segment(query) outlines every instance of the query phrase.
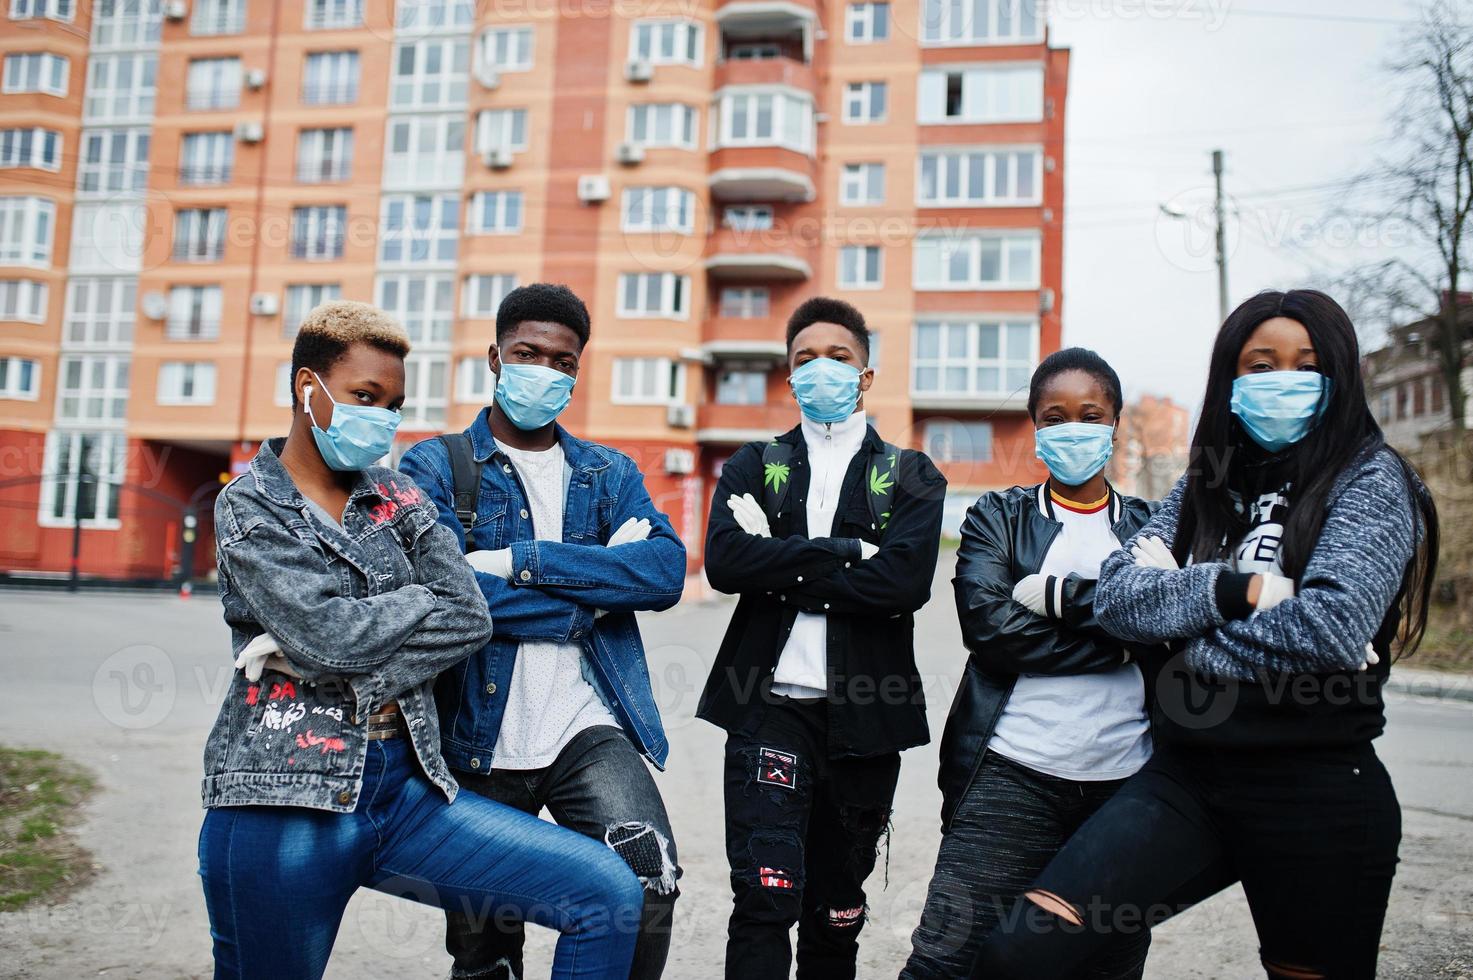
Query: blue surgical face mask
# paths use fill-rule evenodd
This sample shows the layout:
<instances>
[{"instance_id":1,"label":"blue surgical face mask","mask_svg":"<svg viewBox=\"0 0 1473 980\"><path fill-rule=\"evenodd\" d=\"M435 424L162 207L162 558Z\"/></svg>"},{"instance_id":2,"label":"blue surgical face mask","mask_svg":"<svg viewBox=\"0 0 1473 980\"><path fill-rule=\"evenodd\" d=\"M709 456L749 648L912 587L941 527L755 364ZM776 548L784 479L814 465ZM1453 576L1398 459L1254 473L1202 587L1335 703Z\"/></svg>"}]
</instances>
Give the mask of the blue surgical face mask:
<instances>
[{"instance_id":1,"label":"blue surgical face mask","mask_svg":"<svg viewBox=\"0 0 1473 980\"><path fill-rule=\"evenodd\" d=\"M519 429L529 431L539 429L556 419L569 404L575 379L559 371L539 365L521 364L508 364L503 361L495 389L495 399L508 419Z\"/></svg>"},{"instance_id":2,"label":"blue surgical face mask","mask_svg":"<svg viewBox=\"0 0 1473 980\"><path fill-rule=\"evenodd\" d=\"M1112 456L1115 432L1114 426L1094 423L1071 422L1036 429L1036 456L1044 462L1053 478L1063 486L1074 487L1082 485L1101 471Z\"/></svg>"},{"instance_id":3,"label":"blue surgical face mask","mask_svg":"<svg viewBox=\"0 0 1473 980\"><path fill-rule=\"evenodd\" d=\"M855 409L859 395L859 385L862 372L856 368L833 359L820 357L807 361L790 374L790 384L803 415L812 421L820 423L836 423L847 419Z\"/></svg>"},{"instance_id":4,"label":"blue surgical face mask","mask_svg":"<svg viewBox=\"0 0 1473 980\"><path fill-rule=\"evenodd\" d=\"M310 385L304 393L305 410L312 422L314 440L325 463L335 471L356 471L364 469L388 454L392 447L395 433L401 421L400 414L388 409L337 401L314 370L313 375L333 405L332 420L326 431L320 427L312 414Z\"/></svg>"},{"instance_id":5,"label":"blue surgical face mask","mask_svg":"<svg viewBox=\"0 0 1473 980\"><path fill-rule=\"evenodd\" d=\"M1232 386L1231 409L1252 439L1269 453L1276 453L1302 440L1313 427L1328 401L1331 380L1318 372L1304 371L1273 371L1247 374L1236 378Z\"/></svg>"}]
</instances>

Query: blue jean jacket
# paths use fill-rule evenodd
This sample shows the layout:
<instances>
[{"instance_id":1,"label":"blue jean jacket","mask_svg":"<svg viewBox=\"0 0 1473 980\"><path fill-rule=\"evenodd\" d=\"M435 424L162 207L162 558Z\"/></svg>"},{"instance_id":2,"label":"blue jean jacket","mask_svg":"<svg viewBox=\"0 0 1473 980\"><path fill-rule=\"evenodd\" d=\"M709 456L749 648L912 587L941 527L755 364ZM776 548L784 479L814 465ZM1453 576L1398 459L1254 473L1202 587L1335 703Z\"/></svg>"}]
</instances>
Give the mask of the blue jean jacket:
<instances>
[{"instance_id":1,"label":"blue jean jacket","mask_svg":"<svg viewBox=\"0 0 1473 980\"><path fill-rule=\"evenodd\" d=\"M684 584L686 551L666 516L655 509L635 462L615 449L577 439L559 426L556 431L568 464L562 542L536 540L526 495L510 459L499 449L491 433L487 407L466 430L482 472L470 550L512 549L512 580L475 573L496 626L492 639L479 654L443 673L436 686L445 758L454 770L487 771L498 737L519 645L528 640L583 644L585 674L636 746L661 769L668 755L668 744L652 690L635 611L668 609L679 600ZM400 460L400 471L417 482L438 508L440 522L464 542L463 529L453 510L453 478L448 452L438 439L418 443ZM611 548L604 547L611 533L630 517L649 519L652 528L647 540Z\"/></svg>"}]
</instances>

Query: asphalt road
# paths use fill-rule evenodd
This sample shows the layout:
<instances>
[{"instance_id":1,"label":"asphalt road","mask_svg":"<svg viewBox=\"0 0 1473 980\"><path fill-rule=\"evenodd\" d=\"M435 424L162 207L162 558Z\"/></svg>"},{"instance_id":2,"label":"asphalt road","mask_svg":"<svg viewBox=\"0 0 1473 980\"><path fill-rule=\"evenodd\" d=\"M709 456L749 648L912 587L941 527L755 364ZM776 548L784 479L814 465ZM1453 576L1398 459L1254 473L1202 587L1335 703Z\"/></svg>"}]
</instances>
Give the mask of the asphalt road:
<instances>
[{"instance_id":1,"label":"asphalt road","mask_svg":"<svg viewBox=\"0 0 1473 980\"><path fill-rule=\"evenodd\" d=\"M101 870L95 881L63 906L0 915L0 976L48 978L110 977L167 978L210 976L210 942L196 870L201 747L231 673L226 634L215 599L0 592L0 648L5 676L0 689L0 744L58 750L94 769L103 789L88 807L80 832ZM1388 734L1377 744L1394 778L1405 811L1402 858L1383 941L1382 977L1473 979L1473 703L1392 696ZM652 672L673 745L669 769L658 777L671 814L685 872L668 977L695 980L719 976L729 899L722 839L719 731L693 718L697 693L731 610L726 600L687 604L643 621ZM871 919L861 939L861 978L894 978L908 951L939 837L934 744L905 754L887 875L882 865L869 883ZM438 912L361 891L345 917L328 977L365 979L444 976L448 971ZM1253 929L1240 894L1234 889L1158 929L1146 975L1153 979L1260 977ZM944 570L931 602L921 614L917 646L928 689L934 731L938 733L963 661ZM535 929L529 947L529 976L546 976L551 935ZM291 896L282 895L280 914L292 914Z\"/></svg>"}]
</instances>

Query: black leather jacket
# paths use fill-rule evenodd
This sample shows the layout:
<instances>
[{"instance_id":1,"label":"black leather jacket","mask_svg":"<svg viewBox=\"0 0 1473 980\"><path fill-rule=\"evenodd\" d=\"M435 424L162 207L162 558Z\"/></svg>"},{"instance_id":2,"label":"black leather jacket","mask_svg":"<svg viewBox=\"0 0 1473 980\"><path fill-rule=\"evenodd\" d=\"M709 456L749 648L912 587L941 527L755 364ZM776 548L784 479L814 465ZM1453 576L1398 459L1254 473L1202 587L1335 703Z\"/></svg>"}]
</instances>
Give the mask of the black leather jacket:
<instances>
[{"instance_id":1,"label":"black leather jacket","mask_svg":"<svg viewBox=\"0 0 1473 980\"><path fill-rule=\"evenodd\" d=\"M940 747L939 783L943 796L942 821L945 829L976 770L1019 674L1076 674L1111 669L1138 655L1102 629L1094 616L1095 581L1072 575L1062 578L1053 592L1059 616L1038 616L1011 598L1015 583L1038 570L1062 526L1054 517L1054 508L1045 484L983 494L969 510L962 527L954 587L962 635L970 656L947 720ZM1146 523L1159 505L1117 494L1112 487L1108 507L1115 536L1124 543Z\"/></svg>"}]
</instances>

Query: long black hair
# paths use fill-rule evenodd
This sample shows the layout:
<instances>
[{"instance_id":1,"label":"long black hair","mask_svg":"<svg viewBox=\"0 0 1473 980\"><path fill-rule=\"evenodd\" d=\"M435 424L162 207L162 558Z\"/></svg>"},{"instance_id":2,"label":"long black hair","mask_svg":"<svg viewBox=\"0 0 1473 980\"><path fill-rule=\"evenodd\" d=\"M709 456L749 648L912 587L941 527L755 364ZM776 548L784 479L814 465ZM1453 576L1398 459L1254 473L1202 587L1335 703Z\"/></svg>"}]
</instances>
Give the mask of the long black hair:
<instances>
[{"instance_id":1,"label":"long black hair","mask_svg":"<svg viewBox=\"0 0 1473 980\"><path fill-rule=\"evenodd\" d=\"M1199 561L1225 559L1229 547L1249 531L1246 509L1236 505L1246 492L1261 492L1278 486L1251 486L1253 471L1268 472L1292 486L1292 502L1285 525L1278 558L1285 574L1299 583L1322 528L1333 487L1346 468L1388 446L1366 400L1355 328L1345 310L1328 295L1314 290L1263 291L1237 307L1221 326L1212 351L1203 406L1191 445L1191 463L1173 550L1178 561L1184 564L1189 554ZM1294 320L1306 329L1317 356L1319 371L1330 380L1316 425L1299 443L1272 457L1250 439L1231 410L1230 401L1241 353L1251 335L1263 322L1279 316ZM1401 612L1401 652L1411 653L1424 636L1439 551L1438 515L1430 493L1405 457L1391 449L1401 466L1411 497L1417 546L1397 599Z\"/></svg>"}]
</instances>

